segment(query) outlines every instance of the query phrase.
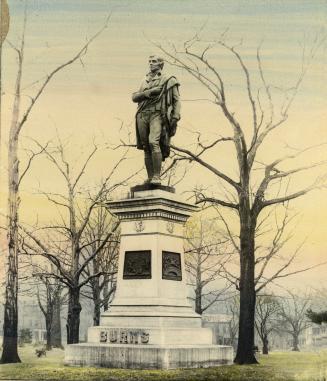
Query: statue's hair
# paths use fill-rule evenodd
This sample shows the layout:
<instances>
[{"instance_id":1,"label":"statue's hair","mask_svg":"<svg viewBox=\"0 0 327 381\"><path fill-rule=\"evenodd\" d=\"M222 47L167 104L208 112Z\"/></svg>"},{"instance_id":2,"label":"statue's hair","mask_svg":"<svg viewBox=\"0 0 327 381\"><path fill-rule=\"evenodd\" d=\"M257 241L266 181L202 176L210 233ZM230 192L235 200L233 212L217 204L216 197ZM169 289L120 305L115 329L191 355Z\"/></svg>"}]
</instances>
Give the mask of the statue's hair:
<instances>
[{"instance_id":1,"label":"statue's hair","mask_svg":"<svg viewBox=\"0 0 327 381\"><path fill-rule=\"evenodd\" d=\"M150 55L149 58L155 57L156 58L157 58L161 65L161 69L163 68L164 64L164 59L160 56L153 54L154 55Z\"/></svg>"}]
</instances>

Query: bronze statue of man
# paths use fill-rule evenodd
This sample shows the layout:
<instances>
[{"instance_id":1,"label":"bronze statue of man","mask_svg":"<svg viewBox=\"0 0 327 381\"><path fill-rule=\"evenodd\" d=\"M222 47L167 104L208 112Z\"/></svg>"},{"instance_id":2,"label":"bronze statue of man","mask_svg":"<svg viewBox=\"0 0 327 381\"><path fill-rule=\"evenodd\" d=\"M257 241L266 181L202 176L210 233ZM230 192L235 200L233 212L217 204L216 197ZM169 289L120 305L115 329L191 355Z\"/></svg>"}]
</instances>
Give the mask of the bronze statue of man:
<instances>
[{"instance_id":1,"label":"bronze statue of man","mask_svg":"<svg viewBox=\"0 0 327 381\"><path fill-rule=\"evenodd\" d=\"M160 177L162 161L169 156L170 150L170 138L175 135L178 121L180 117L179 84L177 80L174 76L170 77L161 72L165 63L162 58L155 55L149 57L149 71L142 83L139 91L132 94L132 101L139 104L136 115L136 128L137 148L144 150L144 157L148 178L146 183L159 185L161 182Z\"/></svg>"}]
</instances>

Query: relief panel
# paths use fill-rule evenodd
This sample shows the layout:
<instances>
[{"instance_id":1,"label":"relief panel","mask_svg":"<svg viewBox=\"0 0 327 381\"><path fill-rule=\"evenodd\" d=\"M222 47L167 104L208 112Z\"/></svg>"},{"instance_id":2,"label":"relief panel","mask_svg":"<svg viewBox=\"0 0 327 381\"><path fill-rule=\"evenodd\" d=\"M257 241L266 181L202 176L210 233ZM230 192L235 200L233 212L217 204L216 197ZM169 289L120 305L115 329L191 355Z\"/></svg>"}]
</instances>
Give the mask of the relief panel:
<instances>
[{"instance_id":1,"label":"relief panel","mask_svg":"<svg viewBox=\"0 0 327 381\"><path fill-rule=\"evenodd\" d=\"M163 251L162 254L162 278L168 280L173 280L178 281L182 280L181 260L181 256L180 253L169 252L167 251Z\"/></svg>"},{"instance_id":2,"label":"relief panel","mask_svg":"<svg viewBox=\"0 0 327 381\"><path fill-rule=\"evenodd\" d=\"M123 274L123 279L151 279L151 250L145 251L126 251L125 254Z\"/></svg>"}]
</instances>

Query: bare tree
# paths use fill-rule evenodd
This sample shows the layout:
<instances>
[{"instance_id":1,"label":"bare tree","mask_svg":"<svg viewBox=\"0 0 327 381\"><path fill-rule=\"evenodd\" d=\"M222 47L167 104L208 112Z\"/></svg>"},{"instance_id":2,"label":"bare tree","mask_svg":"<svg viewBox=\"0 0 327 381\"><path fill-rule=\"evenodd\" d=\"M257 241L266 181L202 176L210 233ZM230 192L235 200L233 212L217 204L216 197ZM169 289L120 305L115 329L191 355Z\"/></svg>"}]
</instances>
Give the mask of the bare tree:
<instances>
[{"instance_id":1,"label":"bare tree","mask_svg":"<svg viewBox=\"0 0 327 381\"><path fill-rule=\"evenodd\" d=\"M6 0L1 0L0 9L0 117L2 114L2 61L2 50L3 44L5 40L9 30L9 20L10 22L9 10L8 5ZM0 118L0 146L1 148L2 138L2 125L1 116Z\"/></svg>"},{"instance_id":2,"label":"bare tree","mask_svg":"<svg viewBox=\"0 0 327 381\"><path fill-rule=\"evenodd\" d=\"M256 305L255 326L262 343L262 354L268 354L269 350L269 335L276 329L277 325L277 321L278 313L280 309L280 305L277 298L272 295L257 295Z\"/></svg>"},{"instance_id":3,"label":"bare tree","mask_svg":"<svg viewBox=\"0 0 327 381\"><path fill-rule=\"evenodd\" d=\"M53 348L63 348L62 337L61 313L63 306L66 304L67 294L66 292L62 293L64 289L63 287L59 287L59 284L56 284L56 293L54 298L53 299L54 303L53 304L53 314L51 334L51 343Z\"/></svg>"},{"instance_id":4,"label":"bare tree","mask_svg":"<svg viewBox=\"0 0 327 381\"><path fill-rule=\"evenodd\" d=\"M63 293L64 288L62 283L56 278L51 277L51 273L57 270L45 259L41 260L32 257L30 252L26 251L25 240L25 235L23 229L19 230L19 255L18 259L19 275L19 297L31 298L33 302L37 299L37 303L45 319L47 350L51 350L53 347L58 348L62 348L61 321L61 310L65 301L65 296Z\"/></svg>"},{"instance_id":5,"label":"bare tree","mask_svg":"<svg viewBox=\"0 0 327 381\"><path fill-rule=\"evenodd\" d=\"M41 283L37 286L37 298L38 304L45 318L46 336L47 341L46 346L47 350L50 350L54 347L58 348L62 348L61 331L61 324L60 313L63 302L62 292L63 288L63 284L59 280L52 277L46 276L44 275L36 276ZM51 272L56 272L54 268Z\"/></svg>"},{"instance_id":6,"label":"bare tree","mask_svg":"<svg viewBox=\"0 0 327 381\"><path fill-rule=\"evenodd\" d=\"M220 238L219 232L215 220L205 220L201 217L192 219L187 223L186 236L185 260L186 270L189 275L189 281L194 290L195 310L198 314L201 314L221 299L225 297L230 284L217 288L217 282L223 279L222 274L224 271L224 266L229 260L232 253L227 253L226 248L225 241ZM212 286L216 283L215 287Z\"/></svg>"},{"instance_id":7,"label":"bare tree","mask_svg":"<svg viewBox=\"0 0 327 381\"><path fill-rule=\"evenodd\" d=\"M21 362L17 351L18 323L18 311L17 307L18 283L18 260L19 248L18 239L19 217L19 206L20 202L19 191L19 187L31 164L31 160L29 161L26 169L21 172L19 168L19 157L18 153L19 145L19 138L21 133L24 128L29 117L51 81L59 72L82 58L87 52L89 45L107 28L109 21L109 17L106 21L103 27L96 33L68 60L54 69L44 78L40 79L39 86L34 95L30 96L30 103L24 111L22 108L21 101L22 91L21 93L24 62L26 16L26 6L24 20L23 31L19 47L9 42L10 45L17 54L18 66L14 94L14 98L11 123L9 132L8 155L8 211L7 226L8 248L5 297L4 316L4 328L3 349L1 361L3 363Z\"/></svg>"},{"instance_id":8,"label":"bare tree","mask_svg":"<svg viewBox=\"0 0 327 381\"><path fill-rule=\"evenodd\" d=\"M196 162L216 177L221 188L214 195L201 190L196 190L197 202L213 204L236 215L238 220L239 232L235 243L239 250L240 275L238 286L240 293L239 339L235 362L239 364L249 364L257 362L253 352L254 338L254 323L256 292L255 266L256 232L259 217L266 208L298 198L323 185L324 179L318 178L306 187L290 191L289 181L294 175L298 175L322 164L321 162L295 166L290 170L289 163L311 149L293 150L289 147L289 153L276 157L267 163L259 160L258 153L262 151L270 136L286 122L293 102L309 66L317 51L326 38L317 38L311 50L304 49L300 72L293 85L288 88L279 87L277 92L273 90L277 87L267 81L259 47L255 53L257 69L250 68L241 53L241 43L237 46L227 43L225 31L217 40L208 42L201 41L198 34L188 41L179 49L174 45L167 47L155 44L165 55L169 63L184 70L203 86L208 95L207 100L220 110L230 128L230 135L221 136L221 129L217 129L215 138L208 139L200 133L193 149L171 145L174 151L182 158ZM237 104L244 101L249 108L249 119L242 122L231 102L230 88L224 72L219 69L219 62L214 60L219 54L227 54L238 64L239 70L243 76L246 98L237 98ZM230 158L235 160L236 170L233 177L223 167L224 157L218 163L213 160L219 156L219 148L222 144L231 148ZM217 155L208 155L214 151Z\"/></svg>"},{"instance_id":9,"label":"bare tree","mask_svg":"<svg viewBox=\"0 0 327 381\"><path fill-rule=\"evenodd\" d=\"M102 306L107 309L114 295L116 288L116 276L118 268L119 241L119 232L116 232L102 249L85 268L82 275L90 279L89 284L85 285L90 288L90 292L84 291L84 296L92 300L94 304L93 317L93 325L97 327L100 323L100 315ZM97 250L98 246L102 244L103 239L105 238L108 231L112 231L112 226L115 222L111 215L105 207L97 208L86 229L85 240L90 244L85 247L85 252L81 254L85 259ZM98 277L92 277L93 274L103 273Z\"/></svg>"},{"instance_id":10,"label":"bare tree","mask_svg":"<svg viewBox=\"0 0 327 381\"><path fill-rule=\"evenodd\" d=\"M229 330L230 343L233 347L235 351L237 347L237 346L238 324L239 326L239 296L237 295L232 297L225 300L225 306L227 314L230 316L231 320L230 319Z\"/></svg>"},{"instance_id":11,"label":"bare tree","mask_svg":"<svg viewBox=\"0 0 327 381\"><path fill-rule=\"evenodd\" d=\"M116 269L112 268L109 272L100 267L97 273L93 271L86 276L86 270L108 245L110 240L114 237L119 224L118 219L110 224L110 229L102 232L101 241L97 235L90 239L90 227L98 209L103 207L109 196L118 188L123 185L138 173L137 171L131 175L115 182L114 178L117 174L121 165L126 159L126 153L112 165L108 175L102 180L98 186L88 186L82 182L88 166L96 154L99 147L94 143L92 150L88 153L86 158L79 157L80 166L76 172L68 160L63 143L59 140L58 145L51 148L44 148L44 153L62 179L65 185L65 193L42 192L50 203L56 206L59 214L59 220L36 231L24 230L27 237L24 244L28 251L47 258L56 268L56 273L50 273L52 277L59 279L68 289L67 344L79 343L79 328L81 307L80 300L80 290L94 279L104 275L111 276L116 274ZM37 235L41 232L46 232L47 237L42 239Z\"/></svg>"},{"instance_id":12,"label":"bare tree","mask_svg":"<svg viewBox=\"0 0 327 381\"><path fill-rule=\"evenodd\" d=\"M300 295L294 292L288 291L288 296L283 298L280 304L279 319L280 319L279 330L290 335L292 338L292 351L300 351L299 346L299 337L301 333L307 329L311 325L306 315L306 312L309 308L311 304L311 299L309 295Z\"/></svg>"}]
</instances>

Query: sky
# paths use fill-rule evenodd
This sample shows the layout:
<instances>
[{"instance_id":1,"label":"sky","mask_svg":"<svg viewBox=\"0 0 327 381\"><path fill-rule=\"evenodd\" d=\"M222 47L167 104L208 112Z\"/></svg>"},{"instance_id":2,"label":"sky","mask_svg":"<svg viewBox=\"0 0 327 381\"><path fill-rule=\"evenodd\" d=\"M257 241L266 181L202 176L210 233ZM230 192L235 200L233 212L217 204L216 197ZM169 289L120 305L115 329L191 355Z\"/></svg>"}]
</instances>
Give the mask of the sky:
<instances>
[{"instance_id":1,"label":"sky","mask_svg":"<svg viewBox=\"0 0 327 381\"><path fill-rule=\"evenodd\" d=\"M104 147L85 175L85 184L95 184L111 169L122 150L108 151L105 147L118 144L120 139L127 139L129 129L133 140L135 105L131 101L131 93L137 90L147 70L147 59L150 54L159 52L155 44L169 48L173 43L179 51L185 42L198 33L202 41L214 41L225 31L228 42L236 46L253 74L254 85L260 82L256 64L256 49L261 45L261 56L266 78L272 85L277 105L280 98L280 87L293 87L301 70L303 47L307 58L316 37L320 38L326 31L326 1L258 0L245 1L155 0L118 1L102 0L28 0L25 57L23 73L23 107L27 106L31 95L35 94L42 79L52 70L75 54L90 36L100 29L110 14L109 26L92 44L83 58L56 75L34 108L22 133L21 148L21 169L26 165L26 155L22 148L34 148L31 138L44 143L59 136L67 143L70 157L76 162L76 171L81 157L90 151L90 142L94 139ZM259 160L266 162L276 157L289 153L290 147L298 149L327 142L326 116L326 43L323 43L312 61L290 111L288 120L268 141L259 153ZM194 101L208 98L206 91L183 70L166 64L167 73L176 75L181 84L182 116L174 144L189 148L194 147L196 132L201 132L208 141L214 136L230 134L229 127L217 107L206 101ZM327 210L326 191L320 190L294 202L291 207L301 218L295 229L294 241L287 250L291 253L306 236L300 267L317 264L326 260L326 226ZM29 223L51 219L54 212L39 194L41 190L62 190L63 184L47 161L40 158L35 161L21 188L21 218ZM245 91L245 82L237 62L223 50L213 50L207 56L223 74L232 109L237 117L244 121L245 131L250 132L250 110ZM2 76L3 80L2 134L4 141L1 151L1 184L6 182L6 144L11 115L14 84L17 66L15 52L5 43L3 50ZM191 168L176 190L181 193L198 186L206 186L214 193L221 193L221 185L202 168ZM11 22L8 40L13 44L19 44L23 23L24 1L9 0ZM235 159L230 150L223 147L206 157L209 161L222 168L231 176L237 178ZM289 281L292 287L315 287L325 280L326 265L309 272L298 275ZM295 190L307 185L326 172L326 166L320 166L297 177L290 187ZM118 177L124 177L142 166L142 152L131 150L127 161L119 172ZM297 165L326 161L326 149L321 145L300 158ZM0 203L5 214L6 191L2 187ZM143 182L144 172L134 181Z\"/></svg>"}]
</instances>

